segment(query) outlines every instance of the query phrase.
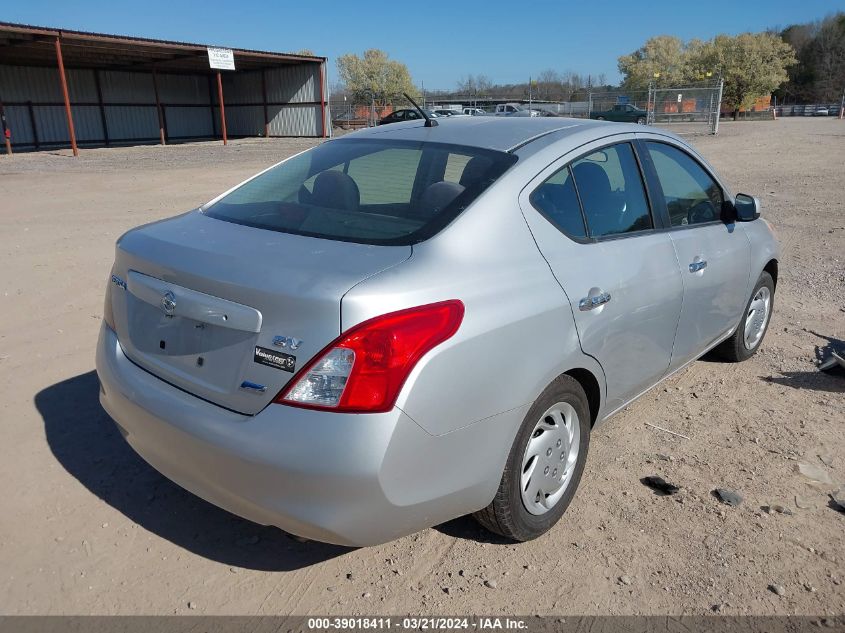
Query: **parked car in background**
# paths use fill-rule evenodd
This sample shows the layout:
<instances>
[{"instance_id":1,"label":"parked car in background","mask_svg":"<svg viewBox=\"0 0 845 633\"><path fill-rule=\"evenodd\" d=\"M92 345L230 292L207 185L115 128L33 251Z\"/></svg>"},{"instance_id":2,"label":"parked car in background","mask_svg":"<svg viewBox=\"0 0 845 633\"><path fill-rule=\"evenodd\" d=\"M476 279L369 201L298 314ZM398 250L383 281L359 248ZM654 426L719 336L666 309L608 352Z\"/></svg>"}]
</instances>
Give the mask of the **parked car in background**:
<instances>
[{"instance_id":1,"label":"parked car in background","mask_svg":"<svg viewBox=\"0 0 845 633\"><path fill-rule=\"evenodd\" d=\"M530 110L522 105L517 103L497 104L492 115L497 116L520 117L535 117L540 116L540 112L536 110Z\"/></svg>"},{"instance_id":2,"label":"parked car in background","mask_svg":"<svg viewBox=\"0 0 845 633\"><path fill-rule=\"evenodd\" d=\"M647 112L630 104L617 104L612 106L609 110L598 110L590 111L590 119L603 120L618 122L627 122L641 124L645 124L647 120Z\"/></svg>"},{"instance_id":3,"label":"parked car in background","mask_svg":"<svg viewBox=\"0 0 845 633\"><path fill-rule=\"evenodd\" d=\"M417 109L399 109L379 120L379 125L394 123L405 121L418 120L423 118ZM426 113L432 118L436 118L440 115L426 109Z\"/></svg>"},{"instance_id":4,"label":"parked car in background","mask_svg":"<svg viewBox=\"0 0 845 633\"><path fill-rule=\"evenodd\" d=\"M454 116L463 116L463 114L460 110L446 109L434 109L433 112L439 116L453 117Z\"/></svg>"},{"instance_id":5,"label":"parked car in background","mask_svg":"<svg viewBox=\"0 0 845 633\"><path fill-rule=\"evenodd\" d=\"M100 401L127 441L152 466L188 490L238 515L308 538L358 547L383 542L470 513L491 530L519 542L537 537L554 526L573 498L586 462L592 430L655 385L713 348L727 361L743 361L759 350L772 315L780 251L755 197L733 193L708 163L682 139L658 129L574 119L484 120L455 117L426 128L417 121L353 132L291 157L193 211L130 230L117 241L96 354Z\"/></svg>"},{"instance_id":6,"label":"parked car in background","mask_svg":"<svg viewBox=\"0 0 845 633\"><path fill-rule=\"evenodd\" d=\"M818 106L815 111L815 115L818 116L829 116L830 112L829 108L826 106Z\"/></svg>"},{"instance_id":7,"label":"parked car in background","mask_svg":"<svg viewBox=\"0 0 845 633\"><path fill-rule=\"evenodd\" d=\"M485 115L487 114L483 109L475 107L464 107L463 110L463 114L467 115L476 116Z\"/></svg>"}]
</instances>

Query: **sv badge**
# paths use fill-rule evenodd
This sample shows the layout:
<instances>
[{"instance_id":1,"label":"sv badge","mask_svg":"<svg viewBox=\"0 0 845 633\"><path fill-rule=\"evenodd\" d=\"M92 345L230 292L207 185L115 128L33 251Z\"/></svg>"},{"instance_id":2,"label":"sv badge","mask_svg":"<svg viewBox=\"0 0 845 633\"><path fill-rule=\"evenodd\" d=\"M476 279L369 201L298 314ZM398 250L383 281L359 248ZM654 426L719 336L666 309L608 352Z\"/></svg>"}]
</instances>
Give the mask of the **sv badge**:
<instances>
[{"instance_id":1,"label":"sv badge","mask_svg":"<svg viewBox=\"0 0 845 633\"><path fill-rule=\"evenodd\" d=\"M285 348L287 347L292 350L296 350L300 347L303 342L302 340L290 337L282 336L275 336L272 341L273 345L279 347Z\"/></svg>"}]
</instances>

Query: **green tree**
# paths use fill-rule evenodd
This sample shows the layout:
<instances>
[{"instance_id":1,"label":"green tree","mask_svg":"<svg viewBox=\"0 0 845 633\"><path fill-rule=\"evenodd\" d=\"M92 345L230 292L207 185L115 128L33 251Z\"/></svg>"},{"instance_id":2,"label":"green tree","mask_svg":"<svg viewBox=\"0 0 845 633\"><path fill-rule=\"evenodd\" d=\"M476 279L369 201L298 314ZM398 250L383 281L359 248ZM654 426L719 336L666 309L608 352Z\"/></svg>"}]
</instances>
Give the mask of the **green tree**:
<instances>
[{"instance_id":1,"label":"green tree","mask_svg":"<svg viewBox=\"0 0 845 633\"><path fill-rule=\"evenodd\" d=\"M418 92L414 85L409 71L405 64L389 58L387 53L378 49L367 49L361 57L355 54L346 54L337 59L338 72L347 89L355 100L368 103L373 99L377 105L386 105L402 98L402 93L407 93L416 99Z\"/></svg>"},{"instance_id":2,"label":"green tree","mask_svg":"<svg viewBox=\"0 0 845 633\"><path fill-rule=\"evenodd\" d=\"M620 73L624 76L623 87L627 90L645 90L652 81L659 86L673 86L687 80L687 61L686 48L682 40L673 36L662 35L651 38L641 47L629 55L624 55L618 58L618 66Z\"/></svg>"},{"instance_id":3,"label":"green tree","mask_svg":"<svg viewBox=\"0 0 845 633\"><path fill-rule=\"evenodd\" d=\"M712 41L701 46L695 53L696 57L690 63L690 67L712 68L724 79L723 102L731 108L736 119L741 108L748 108L761 96L769 95L788 79L788 68L797 62L793 47L772 33L744 33L736 36L718 35Z\"/></svg>"},{"instance_id":4,"label":"green tree","mask_svg":"<svg viewBox=\"0 0 845 633\"><path fill-rule=\"evenodd\" d=\"M703 80L712 76L720 76L724 80L723 101L733 110L735 119L741 107L750 107L758 97L770 94L788 79L787 69L796 63L794 48L774 33L746 33L735 36L719 35L709 41L692 40L686 43L675 37L661 36L652 38L642 47L633 53L619 58L619 70L624 75L623 87L628 90L642 90L650 83L660 86L672 87Z\"/></svg>"}]
</instances>

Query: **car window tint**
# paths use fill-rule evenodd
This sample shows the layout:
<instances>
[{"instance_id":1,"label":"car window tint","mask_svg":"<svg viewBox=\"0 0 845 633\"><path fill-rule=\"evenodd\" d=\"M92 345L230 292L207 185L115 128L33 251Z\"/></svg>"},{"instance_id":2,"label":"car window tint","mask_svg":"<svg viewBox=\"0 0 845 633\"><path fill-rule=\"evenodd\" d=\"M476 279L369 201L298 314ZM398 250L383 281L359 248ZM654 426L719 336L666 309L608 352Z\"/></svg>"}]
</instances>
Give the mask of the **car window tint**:
<instances>
[{"instance_id":1,"label":"car window tint","mask_svg":"<svg viewBox=\"0 0 845 633\"><path fill-rule=\"evenodd\" d=\"M350 161L346 171L358 187L361 205L409 203L422 150L417 148L392 148L367 154Z\"/></svg>"},{"instance_id":2,"label":"car window tint","mask_svg":"<svg viewBox=\"0 0 845 633\"><path fill-rule=\"evenodd\" d=\"M719 220L723 198L723 194L720 187L694 159L680 149L663 143L647 142L646 144L662 189L672 227L710 222Z\"/></svg>"},{"instance_id":3,"label":"car window tint","mask_svg":"<svg viewBox=\"0 0 845 633\"><path fill-rule=\"evenodd\" d=\"M331 141L289 159L248 181L206 208L204 212L210 217L258 228L311 236L373 244L413 244L428 238L443 228L512 165L517 161L517 157L507 153L457 145L386 139L341 139ZM447 163L458 178L457 182L442 180Z\"/></svg>"},{"instance_id":4,"label":"car window tint","mask_svg":"<svg viewBox=\"0 0 845 633\"><path fill-rule=\"evenodd\" d=\"M472 157L466 154L448 153L443 180L450 182L460 183L461 178L466 166Z\"/></svg>"},{"instance_id":5,"label":"car window tint","mask_svg":"<svg viewBox=\"0 0 845 633\"><path fill-rule=\"evenodd\" d=\"M591 238L609 236L649 229L653 226L639 168L632 147L627 142L605 148L572 163L572 170Z\"/></svg>"},{"instance_id":6,"label":"car window tint","mask_svg":"<svg viewBox=\"0 0 845 633\"><path fill-rule=\"evenodd\" d=\"M535 189L530 196L530 202L542 215L560 230L571 237L587 237L580 206L569 167L567 166L557 172Z\"/></svg>"}]
</instances>

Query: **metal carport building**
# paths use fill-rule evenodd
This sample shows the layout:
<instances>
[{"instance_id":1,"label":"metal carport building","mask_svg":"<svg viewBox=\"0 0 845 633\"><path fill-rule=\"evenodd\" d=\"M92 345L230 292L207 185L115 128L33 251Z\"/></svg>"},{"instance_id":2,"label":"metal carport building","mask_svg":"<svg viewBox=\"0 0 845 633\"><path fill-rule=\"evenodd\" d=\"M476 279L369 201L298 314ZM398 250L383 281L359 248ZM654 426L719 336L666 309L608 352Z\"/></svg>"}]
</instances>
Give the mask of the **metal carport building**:
<instances>
[{"instance_id":1,"label":"metal carport building","mask_svg":"<svg viewBox=\"0 0 845 633\"><path fill-rule=\"evenodd\" d=\"M327 118L326 57L234 49L235 72L210 69L207 45L46 28L0 22L0 108L5 119L4 134L12 148L37 149L71 146L76 155L78 146L102 146L203 139L224 139L230 136L299 136L324 137L331 133Z\"/></svg>"}]
</instances>

